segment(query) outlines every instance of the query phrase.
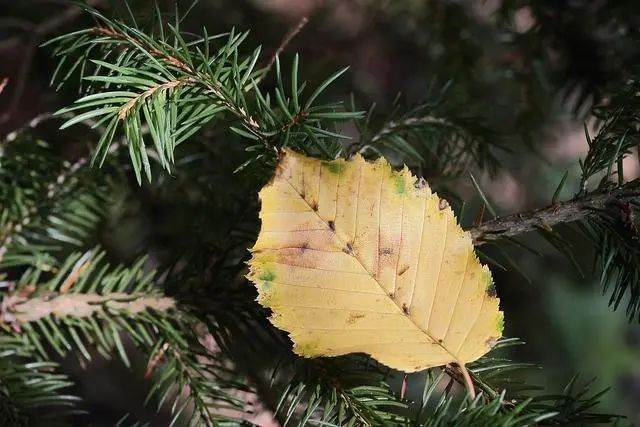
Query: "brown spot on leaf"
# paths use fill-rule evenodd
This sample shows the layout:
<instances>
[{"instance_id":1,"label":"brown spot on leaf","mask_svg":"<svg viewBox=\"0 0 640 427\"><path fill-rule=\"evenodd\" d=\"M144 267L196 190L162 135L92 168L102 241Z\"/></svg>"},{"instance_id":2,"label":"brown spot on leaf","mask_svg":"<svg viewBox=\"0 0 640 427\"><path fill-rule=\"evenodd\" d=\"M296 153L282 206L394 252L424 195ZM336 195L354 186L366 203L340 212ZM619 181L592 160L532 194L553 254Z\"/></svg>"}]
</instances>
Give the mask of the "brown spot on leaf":
<instances>
[{"instance_id":1,"label":"brown spot on leaf","mask_svg":"<svg viewBox=\"0 0 640 427\"><path fill-rule=\"evenodd\" d=\"M382 255L391 255L393 253L393 249L389 248L381 248L380 253Z\"/></svg>"},{"instance_id":2,"label":"brown spot on leaf","mask_svg":"<svg viewBox=\"0 0 640 427\"><path fill-rule=\"evenodd\" d=\"M401 267L398 272L398 276L400 276L404 274L410 267L407 265L405 265Z\"/></svg>"},{"instance_id":3,"label":"brown spot on leaf","mask_svg":"<svg viewBox=\"0 0 640 427\"><path fill-rule=\"evenodd\" d=\"M409 310L408 306L404 303L403 302L402 308L403 312L408 315L409 314Z\"/></svg>"},{"instance_id":4,"label":"brown spot on leaf","mask_svg":"<svg viewBox=\"0 0 640 427\"><path fill-rule=\"evenodd\" d=\"M318 209L318 205L316 201L311 201L310 203L310 207L311 207L313 211L317 211Z\"/></svg>"},{"instance_id":5,"label":"brown spot on leaf","mask_svg":"<svg viewBox=\"0 0 640 427\"><path fill-rule=\"evenodd\" d=\"M487 286L486 292L489 297L496 297L497 295L495 284L492 281L488 287Z\"/></svg>"},{"instance_id":6,"label":"brown spot on leaf","mask_svg":"<svg viewBox=\"0 0 640 427\"><path fill-rule=\"evenodd\" d=\"M348 242L343 249L343 253L344 252L348 254L353 255L353 247L351 243L349 242Z\"/></svg>"},{"instance_id":7,"label":"brown spot on leaf","mask_svg":"<svg viewBox=\"0 0 640 427\"><path fill-rule=\"evenodd\" d=\"M439 202L439 209L442 210L446 209L449 205L449 203L444 199L440 199Z\"/></svg>"},{"instance_id":8,"label":"brown spot on leaf","mask_svg":"<svg viewBox=\"0 0 640 427\"><path fill-rule=\"evenodd\" d=\"M499 340L495 337L489 337L485 343L485 344L491 348L492 348L497 344L497 340Z\"/></svg>"},{"instance_id":9,"label":"brown spot on leaf","mask_svg":"<svg viewBox=\"0 0 640 427\"><path fill-rule=\"evenodd\" d=\"M352 313L354 312L350 313L347 319L347 323L349 324L353 324L358 320L365 317L365 314L361 313Z\"/></svg>"},{"instance_id":10,"label":"brown spot on leaf","mask_svg":"<svg viewBox=\"0 0 640 427\"><path fill-rule=\"evenodd\" d=\"M329 220L331 221L328 221L328 225L331 230L334 231L335 231L335 222L333 220Z\"/></svg>"}]
</instances>

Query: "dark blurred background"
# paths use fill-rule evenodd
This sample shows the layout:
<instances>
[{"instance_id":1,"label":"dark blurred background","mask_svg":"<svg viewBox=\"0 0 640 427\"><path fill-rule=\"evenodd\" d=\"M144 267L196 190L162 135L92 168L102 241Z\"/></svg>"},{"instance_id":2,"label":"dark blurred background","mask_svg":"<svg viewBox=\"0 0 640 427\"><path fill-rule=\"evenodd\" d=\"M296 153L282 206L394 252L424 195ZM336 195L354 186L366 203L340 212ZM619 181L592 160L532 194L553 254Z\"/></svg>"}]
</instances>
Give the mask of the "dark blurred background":
<instances>
[{"instance_id":1,"label":"dark blurred background","mask_svg":"<svg viewBox=\"0 0 640 427\"><path fill-rule=\"evenodd\" d=\"M481 0L453 1L437 0L199 0L184 22L186 30L199 34L204 25L210 34L227 31L232 27L251 30L247 46L262 45L266 56L275 50L284 36L306 18L308 22L281 53L288 61L296 51L301 54L303 78L315 83L345 64L352 69L332 90L331 97L347 100L352 92L360 109L378 104L372 122L381 124L400 92L402 105L411 105L429 99L450 83L447 95L458 111L482 124L503 148L497 151L501 166L493 176L479 171L481 185L501 215L548 205L565 171L570 171L561 197L573 196L579 177L578 159L587 152L583 124L592 129L597 125L588 114L594 103L605 102L612 86L623 84L635 66L640 64L640 3L636 0L559 1ZM640 324L628 324L623 312L613 312L591 272L591 253L584 253L579 261L586 273L582 277L563 255L533 236L528 240L543 254L539 258L526 251L509 252L522 272L492 268L506 318L506 335L521 337L527 342L513 357L545 366L530 380L557 391L577 372L585 382L595 377L594 390L610 386L601 410L626 414L631 422L640 422ZM78 144L95 141L96 135L57 131L57 125L46 120L47 114L73 101L77 88L70 84L57 92L48 84L56 65L47 49L37 47L46 39L93 24L89 18L67 2L55 0L0 0L0 83L5 82L0 98L0 137L5 138L37 118L44 119L35 132L50 141L58 141L70 150ZM119 362L97 361L85 369L69 364L71 372L80 382L79 391L89 402L97 420L107 420L129 411L139 414L147 384L137 384ZM146 213L156 220L134 227L126 222L114 224L105 239L124 260L133 256L143 240L157 239L159 247L172 224L167 224L162 203L141 198L140 204L154 204ZM130 2L139 22L153 19L151 1ZM120 1L90 0L91 4L111 14L123 13ZM466 175L455 183L456 192L469 200L477 198ZM640 167L635 153L624 166L629 179L638 175ZM174 1L158 0L165 11L173 9ZM186 12L192 1L178 1L178 9ZM203 134L218 139L217 132ZM462 218L468 225L474 218Z\"/></svg>"}]
</instances>

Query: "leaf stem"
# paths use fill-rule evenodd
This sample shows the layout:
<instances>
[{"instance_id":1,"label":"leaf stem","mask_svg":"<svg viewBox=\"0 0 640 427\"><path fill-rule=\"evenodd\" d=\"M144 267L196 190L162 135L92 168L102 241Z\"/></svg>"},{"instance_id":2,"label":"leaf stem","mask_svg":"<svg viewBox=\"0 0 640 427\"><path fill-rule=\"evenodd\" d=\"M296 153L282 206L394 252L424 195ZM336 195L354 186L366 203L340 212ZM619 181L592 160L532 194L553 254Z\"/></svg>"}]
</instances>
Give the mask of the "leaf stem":
<instances>
[{"instance_id":1,"label":"leaf stem","mask_svg":"<svg viewBox=\"0 0 640 427\"><path fill-rule=\"evenodd\" d=\"M468 371L463 363L457 363L460 372L464 379L464 384L470 399L472 401L476 399L475 387L471 378Z\"/></svg>"}]
</instances>

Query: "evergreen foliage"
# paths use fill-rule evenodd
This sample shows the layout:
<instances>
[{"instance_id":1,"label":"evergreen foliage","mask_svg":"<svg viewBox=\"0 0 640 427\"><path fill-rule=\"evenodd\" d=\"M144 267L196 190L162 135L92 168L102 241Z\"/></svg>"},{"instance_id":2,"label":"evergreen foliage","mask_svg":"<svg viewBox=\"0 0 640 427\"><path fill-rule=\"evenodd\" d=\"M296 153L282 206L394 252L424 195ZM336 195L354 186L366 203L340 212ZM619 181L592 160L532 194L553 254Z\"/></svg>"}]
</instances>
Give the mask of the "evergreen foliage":
<instances>
[{"instance_id":1,"label":"evergreen foliage","mask_svg":"<svg viewBox=\"0 0 640 427\"><path fill-rule=\"evenodd\" d=\"M348 69L341 69L318 83L304 82L298 54L287 67L278 56L264 64L261 48L245 49L248 33L234 30L224 34L195 36L182 32L180 16L170 24L157 6L152 27L139 26L134 18L114 19L80 2L97 25L52 39L44 45L59 62L52 83L81 87L76 103L57 112L65 129L74 125L98 130L99 142L71 161L46 142L23 132L0 144L0 317L0 424L29 425L43 421L42 413L63 424L82 419L83 405L60 365L71 354L75 363L85 364L97 357L117 358L130 368L142 354L150 384L147 403L171 413L171 425L238 425L250 422L252 409L246 396L257 396L282 425L356 426L365 425L485 426L566 425L616 422L620 417L597 408L601 395L574 377L561 393L548 393L527 382L527 372L538 367L509 359L507 350L524 342L514 338L500 340L492 352L468 366L476 398L464 394L465 379L452 365L405 378L361 355L309 360L292 356L287 338L268 324L245 278L247 251L258 232L256 191L271 175L281 149L285 147L327 160L359 153L369 157L386 156L393 165L405 164L458 201L452 181L465 179L472 168L495 173L508 152L503 142L477 117L465 114L464 105L448 102L449 83L415 108L402 108L399 101L381 118L377 109L324 100L327 91ZM572 198L559 202L566 175L545 210L482 221L484 209L494 210L471 175L484 205L470 229L477 245L491 243L501 254L494 264L517 270L507 252L515 246L537 252L518 236L534 230L582 269L583 262L572 242L576 234L593 249L595 269L614 309L625 303L628 320L640 318L640 244L638 238L639 180L624 181L623 161L639 143L637 79L618 84L611 98L592 109L598 123L595 135L585 132L589 150L580 163L582 176ZM178 230L172 255L122 260L100 244L99 231L109 221L118 197L137 197L141 191L154 192L171 211L179 202L193 220L190 235ZM220 146L193 138L203 132L222 133L234 143ZM411 401L405 396L406 381L425 381L420 401ZM216 230L199 233L205 222L216 222ZM120 425L131 425L133 418L124 413ZM210 159L218 165L213 171L204 167ZM509 230L514 221L520 221L521 228ZM185 200L168 200L182 192ZM151 254L151 246L137 251Z\"/></svg>"}]
</instances>

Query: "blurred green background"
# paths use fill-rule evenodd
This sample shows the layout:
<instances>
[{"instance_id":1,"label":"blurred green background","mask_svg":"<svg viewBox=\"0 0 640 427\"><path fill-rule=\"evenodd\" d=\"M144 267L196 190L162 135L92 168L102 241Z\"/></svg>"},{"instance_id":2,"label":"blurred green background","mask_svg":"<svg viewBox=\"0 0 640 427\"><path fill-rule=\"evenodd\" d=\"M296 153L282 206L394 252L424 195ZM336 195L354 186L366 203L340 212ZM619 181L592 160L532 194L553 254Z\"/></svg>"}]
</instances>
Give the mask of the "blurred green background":
<instances>
[{"instance_id":1,"label":"blurred green background","mask_svg":"<svg viewBox=\"0 0 640 427\"><path fill-rule=\"evenodd\" d=\"M366 109L375 102L374 126L381 125L399 93L401 104L409 106L436 97L443 87L450 85L445 95L456 113L470 118L488 129L490 138L504 147L496 152L502 165L493 176L484 171L473 171L500 215L546 206L566 170L570 173L561 197L571 197L577 190L579 173L578 160L587 150L582 123L593 129L596 124L588 115L592 104L605 101L611 86L623 83L640 59L640 2L632 1L402 0L200 0L184 21L187 29L198 34L205 25L210 34L235 28L252 30L247 46L262 45L267 56L275 50L284 36L305 17L310 21L288 44L281 56L288 62L296 51L301 55L303 77L314 83L346 64L352 70L334 86L329 97L347 100L352 92L359 108ZM627 322L623 312L613 312L591 272L592 254L585 249L578 260L585 273L582 277L565 257L532 235L529 242L542 254L537 257L526 251L509 252L522 272L493 270L506 319L506 335L524 338L528 345L518 348L514 357L545 366L531 380L557 391L577 372L583 382L595 379L594 391L610 386L601 410L626 414L629 422L640 422L640 324ZM73 100L73 84L56 93L48 84L55 65L47 50L37 47L45 39L92 24L89 18L65 2L50 0L0 1L0 79L8 77L8 83L0 98L0 136L6 136L40 114L51 112ZM94 409L96 423L130 410L137 414L147 385L130 383L126 369L97 361L87 368L69 367L81 382L80 390ZM168 201L143 199L125 209L146 214L152 221L122 219L104 238L125 259L131 258L143 242L155 241L166 250L169 238L189 217L174 217ZM480 203L466 174L450 185L471 204L462 222L470 225ZM46 124L36 130L43 138L73 147L68 141L95 140L95 135L61 132ZM131 1L138 22L153 19L151 1ZM120 1L94 0L89 3L110 13L125 13ZM640 167L635 153L624 167L629 178L637 177ZM158 0L164 10L173 11L174 1ZM178 1L177 8L186 13L191 1ZM201 138L221 138L217 132L205 130ZM222 168L233 170L233 163Z\"/></svg>"}]
</instances>

